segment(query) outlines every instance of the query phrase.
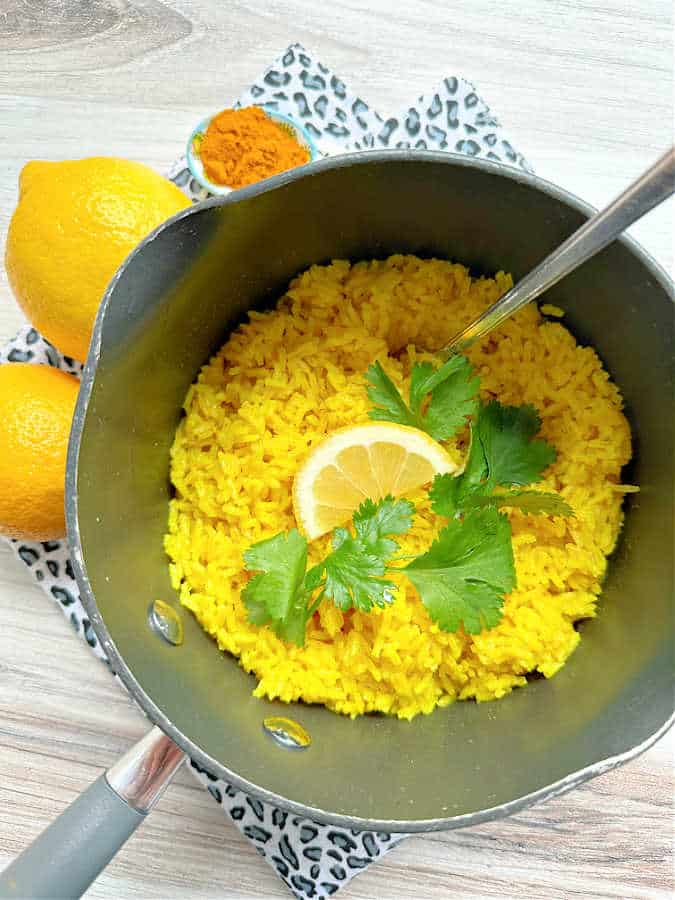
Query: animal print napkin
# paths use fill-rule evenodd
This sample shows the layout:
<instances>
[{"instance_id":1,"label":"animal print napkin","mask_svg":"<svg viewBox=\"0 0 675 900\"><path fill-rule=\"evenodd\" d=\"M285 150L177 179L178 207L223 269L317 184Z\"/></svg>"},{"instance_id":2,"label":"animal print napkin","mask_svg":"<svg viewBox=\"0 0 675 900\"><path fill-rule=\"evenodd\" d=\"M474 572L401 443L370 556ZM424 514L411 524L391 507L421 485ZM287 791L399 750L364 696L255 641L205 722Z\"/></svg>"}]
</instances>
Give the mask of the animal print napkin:
<instances>
[{"instance_id":1,"label":"animal print napkin","mask_svg":"<svg viewBox=\"0 0 675 900\"><path fill-rule=\"evenodd\" d=\"M495 160L531 171L526 161L514 148L492 113L469 82L456 76L445 77L435 88L419 97L395 115L384 118L348 89L341 79L298 44L291 45L237 100L235 105L264 104L301 121L325 156L349 151L388 148L416 148L442 150ZM220 806L299 900L329 898L374 860L382 857L407 835L355 831L310 821L250 796L192 763L192 770ZM65 540L39 543L19 541L10 542L16 555L26 564L35 579L69 619L75 631L101 660L108 663L80 600ZM0 353L0 363L16 361L50 365L79 376L82 366L58 352L28 325ZM202 200L209 194L192 178L183 156L172 167L168 176L194 200ZM215 110L195 110L196 121ZM231 101L224 96L223 107Z\"/></svg>"}]
</instances>

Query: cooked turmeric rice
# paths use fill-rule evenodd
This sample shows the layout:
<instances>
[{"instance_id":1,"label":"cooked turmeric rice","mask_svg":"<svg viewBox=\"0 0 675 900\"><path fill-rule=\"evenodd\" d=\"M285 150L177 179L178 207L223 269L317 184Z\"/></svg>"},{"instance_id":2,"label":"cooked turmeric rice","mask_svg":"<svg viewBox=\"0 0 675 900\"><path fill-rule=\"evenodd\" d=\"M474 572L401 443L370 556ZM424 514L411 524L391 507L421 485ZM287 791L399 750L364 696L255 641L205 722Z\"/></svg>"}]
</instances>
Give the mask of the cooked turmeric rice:
<instances>
[{"instance_id":1,"label":"cooked turmeric rice","mask_svg":"<svg viewBox=\"0 0 675 900\"><path fill-rule=\"evenodd\" d=\"M542 416L542 436L557 448L557 461L546 471L542 489L558 491L575 511L575 518L553 518L510 511L518 587L506 599L501 624L476 636L441 632L430 620L411 583L403 578L392 606L370 612L342 612L325 600L308 625L305 648L283 642L269 628L250 625L240 593L248 579L241 554L253 543L296 526L292 508L292 478L312 447L336 429L369 421L364 374L371 362L388 359L387 370L405 391L413 362L443 344L512 285L510 276L500 272L493 278L472 278L461 264L396 255L386 260L314 266L294 280L274 311L250 314L248 323L237 329L188 391L171 455L171 476L174 487L166 545L173 584L205 630L259 680L254 695L320 704L350 716L376 711L408 719L460 699L492 700L525 683L528 672L554 676L581 639L574 623L594 615L603 576L622 523L621 469L631 456L630 433L619 394L592 348L580 346L560 322L546 320L531 304L467 352L481 379L481 395L508 404L532 403ZM421 491L412 497L418 510L413 529L400 540L402 553L423 553L442 525ZM328 537L310 544L310 564L326 553ZM466 433L447 449L461 454Z\"/></svg>"}]
</instances>

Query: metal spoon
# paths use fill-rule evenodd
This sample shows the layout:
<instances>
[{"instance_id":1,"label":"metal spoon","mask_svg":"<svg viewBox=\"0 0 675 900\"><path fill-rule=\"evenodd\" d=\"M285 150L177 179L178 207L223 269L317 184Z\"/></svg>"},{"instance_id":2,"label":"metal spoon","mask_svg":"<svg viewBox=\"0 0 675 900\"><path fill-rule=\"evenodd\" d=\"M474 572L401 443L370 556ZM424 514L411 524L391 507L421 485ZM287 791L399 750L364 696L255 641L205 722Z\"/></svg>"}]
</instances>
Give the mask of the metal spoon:
<instances>
[{"instance_id":1,"label":"metal spoon","mask_svg":"<svg viewBox=\"0 0 675 900\"><path fill-rule=\"evenodd\" d=\"M507 318L522 307L539 296L618 237L628 227L675 192L675 147L673 147L607 207L594 215L556 250L447 344L440 352L444 357L462 351L497 327Z\"/></svg>"}]
</instances>

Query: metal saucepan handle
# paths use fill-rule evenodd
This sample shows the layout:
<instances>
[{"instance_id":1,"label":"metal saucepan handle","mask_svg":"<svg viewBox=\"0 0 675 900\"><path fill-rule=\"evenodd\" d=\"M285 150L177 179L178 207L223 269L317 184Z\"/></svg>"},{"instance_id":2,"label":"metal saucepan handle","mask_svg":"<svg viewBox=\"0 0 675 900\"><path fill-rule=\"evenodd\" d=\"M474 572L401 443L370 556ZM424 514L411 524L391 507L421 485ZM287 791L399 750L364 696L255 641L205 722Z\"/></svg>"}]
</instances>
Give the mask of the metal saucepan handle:
<instances>
[{"instance_id":1,"label":"metal saucepan handle","mask_svg":"<svg viewBox=\"0 0 675 900\"><path fill-rule=\"evenodd\" d=\"M460 352L497 327L507 318L526 304L535 299L580 265L613 241L632 224L675 192L675 148L671 148L648 170L607 207L593 216L558 248L440 351L444 355Z\"/></svg>"},{"instance_id":2,"label":"metal saucepan handle","mask_svg":"<svg viewBox=\"0 0 675 900\"><path fill-rule=\"evenodd\" d=\"M0 898L33 898L37 900L69 900L80 897L136 829L159 798L186 757L183 752L156 726L79 797L25 850L0 875Z\"/></svg>"}]
</instances>

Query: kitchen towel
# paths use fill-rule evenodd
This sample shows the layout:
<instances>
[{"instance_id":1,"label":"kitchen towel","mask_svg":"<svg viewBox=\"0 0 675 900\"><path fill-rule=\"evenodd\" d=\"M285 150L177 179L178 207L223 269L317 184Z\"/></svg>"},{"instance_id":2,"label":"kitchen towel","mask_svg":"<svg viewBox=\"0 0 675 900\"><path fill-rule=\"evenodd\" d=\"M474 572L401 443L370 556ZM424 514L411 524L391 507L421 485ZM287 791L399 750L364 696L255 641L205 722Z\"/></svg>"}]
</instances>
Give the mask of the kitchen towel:
<instances>
[{"instance_id":1,"label":"kitchen towel","mask_svg":"<svg viewBox=\"0 0 675 900\"><path fill-rule=\"evenodd\" d=\"M348 90L343 81L299 44L292 44L238 99L234 105L266 104L302 123L323 155L334 155L349 151L392 148L434 149L485 158L531 171L527 162L517 151L471 83L451 75L396 114L385 118ZM358 831L313 822L250 796L192 763L194 774L297 898L329 898L375 860L381 858L407 835ZM15 553L26 565L39 584L68 617L75 631L101 660L108 663L79 598L65 540L42 542L10 541ZM0 363L16 361L50 365L79 376L82 367L49 344L28 325L0 353ZM172 166L168 176L194 200L202 200L209 194L192 178L183 156ZM195 110L196 121L216 110Z\"/></svg>"}]
</instances>

